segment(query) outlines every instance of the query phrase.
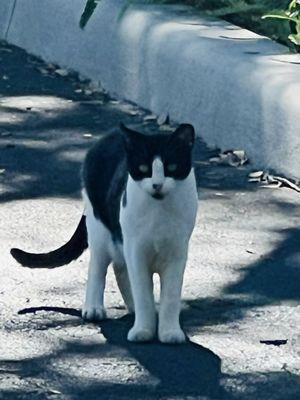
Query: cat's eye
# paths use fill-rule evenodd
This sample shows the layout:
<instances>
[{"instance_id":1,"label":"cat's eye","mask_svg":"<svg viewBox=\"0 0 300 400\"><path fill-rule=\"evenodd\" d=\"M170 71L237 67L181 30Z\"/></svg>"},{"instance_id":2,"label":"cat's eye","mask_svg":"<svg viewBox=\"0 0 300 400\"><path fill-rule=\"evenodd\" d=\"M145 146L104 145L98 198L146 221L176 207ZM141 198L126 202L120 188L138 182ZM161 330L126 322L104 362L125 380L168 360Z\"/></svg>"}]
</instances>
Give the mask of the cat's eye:
<instances>
[{"instance_id":1,"label":"cat's eye","mask_svg":"<svg viewBox=\"0 0 300 400\"><path fill-rule=\"evenodd\" d=\"M149 171L149 167L147 165L143 164L142 164L138 167L140 171L140 172L145 173L147 173Z\"/></svg>"},{"instance_id":2,"label":"cat's eye","mask_svg":"<svg viewBox=\"0 0 300 400\"><path fill-rule=\"evenodd\" d=\"M177 169L177 165L175 164L169 164L168 166L167 164L167 169L169 172L173 172Z\"/></svg>"}]
</instances>

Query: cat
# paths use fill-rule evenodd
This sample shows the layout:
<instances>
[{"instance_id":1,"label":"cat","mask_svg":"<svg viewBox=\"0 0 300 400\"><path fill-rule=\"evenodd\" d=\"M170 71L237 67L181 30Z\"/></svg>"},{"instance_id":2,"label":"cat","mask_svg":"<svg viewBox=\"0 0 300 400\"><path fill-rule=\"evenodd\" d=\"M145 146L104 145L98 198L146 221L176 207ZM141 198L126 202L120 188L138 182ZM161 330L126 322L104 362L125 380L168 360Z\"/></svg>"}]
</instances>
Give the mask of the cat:
<instances>
[{"instance_id":1,"label":"cat","mask_svg":"<svg viewBox=\"0 0 300 400\"><path fill-rule=\"evenodd\" d=\"M120 130L103 137L88 151L82 170L85 211L73 236L65 245L49 253L38 254L28 253L18 249L11 249L11 254L20 264L33 268L52 268L66 264L77 258L88 246L90 250L90 259L85 302L82 311L82 317L87 321L100 320L106 316L103 300L107 267L112 262L117 282L128 311L136 313L134 324L128 333L128 341L143 342L153 340L158 332L159 341L166 343L183 343L186 338L179 321L183 276L187 258L189 240L195 224L198 201L196 184L192 161L192 151L195 139L194 127L189 124L181 124L173 133L145 135L120 124ZM153 293L153 273L159 273L161 285L160 305L157 322L157 317Z\"/></svg>"}]
</instances>

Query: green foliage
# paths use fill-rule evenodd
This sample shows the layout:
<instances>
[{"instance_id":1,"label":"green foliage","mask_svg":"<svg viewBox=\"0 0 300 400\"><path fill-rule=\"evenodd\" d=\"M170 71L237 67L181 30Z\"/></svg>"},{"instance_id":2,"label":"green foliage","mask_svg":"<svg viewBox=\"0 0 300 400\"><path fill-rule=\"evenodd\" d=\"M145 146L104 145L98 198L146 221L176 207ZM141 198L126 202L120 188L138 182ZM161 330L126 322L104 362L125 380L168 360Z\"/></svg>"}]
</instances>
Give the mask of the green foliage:
<instances>
[{"instance_id":1,"label":"green foliage","mask_svg":"<svg viewBox=\"0 0 300 400\"><path fill-rule=\"evenodd\" d=\"M290 25L291 32L288 36L288 38L293 44L297 46L298 51L300 51L300 0L292 0L289 4L287 9L283 11L283 10L276 11L266 15L262 16L263 19L270 18L288 21Z\"/></svg>"},{"instance_id":2,"label":"green foliage","mask_svg":"<svg viewBox=\"0 0 300 400\"><path fill-rule=\"evenodd\" d=\"M84 28L94 12L96 8L98 3L101 0L87 0L84 11L83 12L81 16L79 24L81 29L83 29Z\"/></svg>"}]
</instances>

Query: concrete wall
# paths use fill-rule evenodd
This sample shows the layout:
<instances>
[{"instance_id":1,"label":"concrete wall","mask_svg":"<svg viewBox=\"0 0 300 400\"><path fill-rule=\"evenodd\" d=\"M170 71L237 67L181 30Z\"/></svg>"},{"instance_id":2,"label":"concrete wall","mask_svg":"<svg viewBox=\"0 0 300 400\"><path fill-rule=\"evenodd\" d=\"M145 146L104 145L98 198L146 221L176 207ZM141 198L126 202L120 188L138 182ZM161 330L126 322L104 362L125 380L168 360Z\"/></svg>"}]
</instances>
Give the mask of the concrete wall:
<instances>
[{"instance_id":1,"label":"concrete wall","mask_svg":"<svg viewBox=\"0 0 300 400\"><path fill-rule=\"evenodd\" d=\"M85 0L17 0L12 21L8 33L7 40L45 59L76 70L96 81L100 81L103 87L116 96L130 100L158 114L168 113L173 121L193 123L197 132L210 144L225 148L244 148L257 167L272 168L288 175L300 178L300 55L288 55L288 50L270 40L222 21L210 20L197 16L188 8L180 6L134 6L120 18L120 13L125 0L102 0L84 31L80 30L78 24ZM0 0L0 9L12 4L13 0Z\"/></svg>"},{"instance_id":2,"label":"concrete wall","mask_svg":"<svg viewBox=\"0 0 300 400\"><path fill-rule=\"evenodd\" d=\"M16 3L16 0L10 0L6 1L4 0L0 0L0 38L5 39L6 37L11 18L13 15L14 7Z\"/></svg>"}]
</instances>

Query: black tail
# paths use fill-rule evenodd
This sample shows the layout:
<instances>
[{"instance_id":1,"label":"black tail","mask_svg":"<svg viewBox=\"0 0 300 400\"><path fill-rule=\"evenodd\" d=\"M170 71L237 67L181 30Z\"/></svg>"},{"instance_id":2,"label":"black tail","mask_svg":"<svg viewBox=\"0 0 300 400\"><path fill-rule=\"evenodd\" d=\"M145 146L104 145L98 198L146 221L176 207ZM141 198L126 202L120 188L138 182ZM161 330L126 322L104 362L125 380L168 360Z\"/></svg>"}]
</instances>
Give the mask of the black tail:
<instances>
[{"instance_id":1,"label":"black tail","mask_svg":"<svg viewBox=\"0 0 300 400\"><path fill-rule=\"evenodd\" d=\"M31 268L54 268L65 265L78 258L88 246L87 237L86 221L86 217L83 215L73 235L68 242L61 247L53 251L46 253L42 253L38 254L30 253L24 251L16 248L11 249L11 255L22 265Z\"/></svg>"}]
</instances>

